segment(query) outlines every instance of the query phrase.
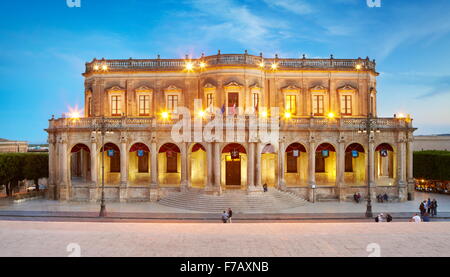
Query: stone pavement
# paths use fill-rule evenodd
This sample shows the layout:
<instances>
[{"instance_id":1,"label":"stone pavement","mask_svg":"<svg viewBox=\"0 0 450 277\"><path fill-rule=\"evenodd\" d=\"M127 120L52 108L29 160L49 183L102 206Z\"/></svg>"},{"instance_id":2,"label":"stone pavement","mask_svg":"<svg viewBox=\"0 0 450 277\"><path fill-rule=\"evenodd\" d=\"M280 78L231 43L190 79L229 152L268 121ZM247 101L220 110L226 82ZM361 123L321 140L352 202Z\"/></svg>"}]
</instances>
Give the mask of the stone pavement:
<instances>
[{"instance_id":1,"label":"stone pavement","mask_svg":"<svg viewBox=\"0 0 450 277\"><path fill-rule=\"evenodd\" d=\"M209 223L126 223L37 222L19 221L0 221L0 256L29 256L33 257L52 256L66 256L78 253L82 256L152 256L187 257L191 256L248 257L304 257L315 256L324 257L359 256L378 255L382 257L450 256L450 222L414 223L235 223L231 224Z\"/></svg>"},{"instance_id":2,"label":"stone pavement","mask_svg":"<svg viewBox=\"0 0 450 277\"><path fill-rule=\"evenodd\" d=\"M234 212L236 219L269 220L316 219L352 219L356 218L361 219L365 213L366 207L365 203L358 204L351 202L325 202L311 203L307 202L304 206L288 209L274 213L248 213L244 215L236 210ZM57 217L90 218L97 217L99 209L99 204L95 203L86 203L66 202L46 200L32 200L15 204L5 201L0 201L0 218L19 216L20 217ZM118 219L121 218L144 219L167 219L171 218L186 219L216 219L218 215L202 212L198 212L169 207L154 203L145 202L143 203L107 203L108 216ZM407 218L411 217L413 213L418 212L418 207L420 201L429 197L438 199L438 217L450 218L450 195L430 194L416 192L416 200L400 203L373 203L373 213L377 214L381 212L390 213L396 218Z\"/></svg>"}]
</instances>

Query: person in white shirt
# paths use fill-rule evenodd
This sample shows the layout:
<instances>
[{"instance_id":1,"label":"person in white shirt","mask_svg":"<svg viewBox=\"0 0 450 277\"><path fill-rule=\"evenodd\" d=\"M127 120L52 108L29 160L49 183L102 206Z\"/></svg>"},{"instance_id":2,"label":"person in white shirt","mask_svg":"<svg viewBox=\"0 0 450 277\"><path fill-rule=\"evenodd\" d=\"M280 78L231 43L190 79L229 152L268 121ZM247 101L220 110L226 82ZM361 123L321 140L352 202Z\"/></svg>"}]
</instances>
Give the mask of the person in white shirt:
<instances>
[{"instance_id":1,"label":"person in white shirt","mask_svg":"<svg viewBox=\"0 0 450 277\"><path fill-rule=\"evenodd\" d=\"M416 214L411 218L410 222L420 223L422 221L421 218L418 214Z\"/></svg>"}]
</instances>

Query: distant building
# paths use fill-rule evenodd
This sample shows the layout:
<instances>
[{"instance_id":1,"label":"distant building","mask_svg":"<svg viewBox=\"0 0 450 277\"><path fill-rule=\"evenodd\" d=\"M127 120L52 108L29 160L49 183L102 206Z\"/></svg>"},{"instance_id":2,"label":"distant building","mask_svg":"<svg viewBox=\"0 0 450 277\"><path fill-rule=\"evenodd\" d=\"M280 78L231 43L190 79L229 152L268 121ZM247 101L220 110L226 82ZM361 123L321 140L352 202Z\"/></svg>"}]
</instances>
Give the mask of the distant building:
<instances>
[{"instance_id":1,"label":"distant building","mask_svg":"<svg viewBox=\"0 0 450 277\"><path fill-rule=\"evenodd\" d=\"M413 146L414 151L434 150L449 151L450 151L450 134L445 134L447 135L435 135L415 136L414 139L414 148Z\"/></svg>"},{"instance_id":2,"label":"distant building","mask_svg":"<svg viewBox=\"0 0 450 277\"><path fill-rule=\"evenodd\" d=\"M13 141L5 139L0 138L0 153L20 153L27 152L28 148L28 142L24 141Z\"/></svg>"}]
</instances>

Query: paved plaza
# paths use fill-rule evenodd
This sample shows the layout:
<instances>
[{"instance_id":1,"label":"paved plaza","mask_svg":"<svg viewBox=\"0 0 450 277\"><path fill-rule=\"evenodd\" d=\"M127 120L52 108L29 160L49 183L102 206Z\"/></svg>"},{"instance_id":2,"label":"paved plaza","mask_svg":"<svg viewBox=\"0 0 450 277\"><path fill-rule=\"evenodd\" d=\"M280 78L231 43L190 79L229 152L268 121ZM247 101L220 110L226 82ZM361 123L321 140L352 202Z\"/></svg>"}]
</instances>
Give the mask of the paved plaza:
<instances>
[{"instance_id":1,"label":"paved plaza","mask_svg":"<svg viewBox=\"0 0 450 277\"><path fill-rule=\"evenodd\" d=\"M66 256L70 255L91 256L195 256L260 257L355 256L366 257L370 255L378 255L383 257L426 256L450 256L450 223L445 222L417 223L235 223L231 224L207 223L105 223L55 222L0 221L0 256Z\"/></svg>"}]
</instances>

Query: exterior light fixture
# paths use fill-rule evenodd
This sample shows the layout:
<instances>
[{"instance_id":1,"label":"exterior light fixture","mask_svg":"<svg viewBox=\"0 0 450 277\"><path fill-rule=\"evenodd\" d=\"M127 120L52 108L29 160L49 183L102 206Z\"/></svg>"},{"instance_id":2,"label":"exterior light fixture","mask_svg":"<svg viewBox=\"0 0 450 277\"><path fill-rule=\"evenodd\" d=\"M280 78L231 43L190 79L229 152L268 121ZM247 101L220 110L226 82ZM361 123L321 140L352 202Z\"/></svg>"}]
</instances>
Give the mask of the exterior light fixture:
<instances>
[{"instance_id":1,"label":"exterior light fixture","mask_svg":"<svg viewBox=\"0 0 450 277\"><path fill-rule=\"evenodd\" d=\"M205 111L201 110L201 112L200 110L198 114L199 116L199 117L203 118L205 115L206 114Z\"/></svg>"},{"instance_id":2,"label":"exterior light fixture","mask_svg":"<svg viewBox=\"0 0 450 277\"><path fill-rule=\"evenodd\" d=\"M333 119L335 116L336 115L332 112L329 112L327 116L328 118Z\"/></svg>"},{"instance_id":3,"label":"exterior light fixture","mask_svg":"<svg viewBox=\"0 0 450 277\"><path fill-rule=\"evenodd\" d=\"M355 65L355 69L357 70L361 70L362 69L362 65L358 63L358 64Z\"/></svg>"},{"instance_id":4,"label":"exterior light fixture","mask_svg":"<svg viewBox=\"0 0 450 277\"><path fill-rule=\"evenodd\" d=\"M194 68L194 66L192 62L186 62L185 65L185 69L188 71L192 71Z\"/></svg>"},{"instance_id":5,"label":"exterior light fixture","mask_svg":"<svg viewBox=\"0 0 450 277\"><path fill-rule=\"evenodd\" d=\"M277 63L273 63L272 62L271 67L272 70L276 70L278 68L278 64Z\"/></svg>"},{"instance_id":6,"label":"exterior light fixture","mask_svg":"<svg viewBox=\"0 0 450 277\"><path fill-rule=\"evenodd\" d=\"M105 64L103 65L102 66L102 70L104 70L104 71L108 70L108 66Z\"/></svg>"},{"instance_id":7,"label":"exterior light fixture","mask_svg":"<svg viewBox=\"0 0 450 277\"><path fill-rule=\"evenodd\" d=\"M267 111L262 111L261 114L262 117L267 118L268 116L268 115Z\"/></svg>"},{"instance_id":8,"label":"exterior light fixture","mask_svg":"<svg viewBox=\"0 0 450 277\"><path fill-rule=\"evenodd\" d=\"M169 113L165 111L161 113L161 117L164 119L168 119L169 117Z\"/></svg>"},{"instance_id":9,"label":"exterior light fixture","mask_svg":"<svg viewBox=\"0 0 450 277\"><path fill-rule=\"evenodd\" d=\"M99 70L99 67L96 63L93 67L94 70L97 71Z\"/></svg>"},{"instance_id":10,"label":"exterior light fixture","mask_svg":"<svg viewBox=\"0 0 450 277\"><path fill-rule=\"evenodd\" d=\"M265 66L265 64L262 60L259 64L260 69L261 68L264 68Z\"/></svg>"},{"instance_id":11,"label":"exterior light fixture","mask_svg":"<svg viewBox=\"0 0 450 277\"><path fill-rule=\"evenodd\" d=\"M292 116L290 112L285 112L284 115L285 118L288 119L292 117L290 116Z\"/></svg>"},{"instance_id":12,"label":"exterior light fixture","mask_svg":"<svg viewBox=\"0 0 450 277\"><path fill-rule=\"evenodd\" d=\"M204 62L200 62L199 65L200 68L203 69L206 67L206 63Z\"/></svg>"},{"instance_id":13,"label":"exterior light fixture","mask_svg":"<svg viewBox=\"0 0 450 277\"><path fill-rule=\"evenodd\" d=\"M396 115L398 116L396 117L401 118L405 118L405 115L402 113L400 113Z\"/></svg>"}]
</instances>

